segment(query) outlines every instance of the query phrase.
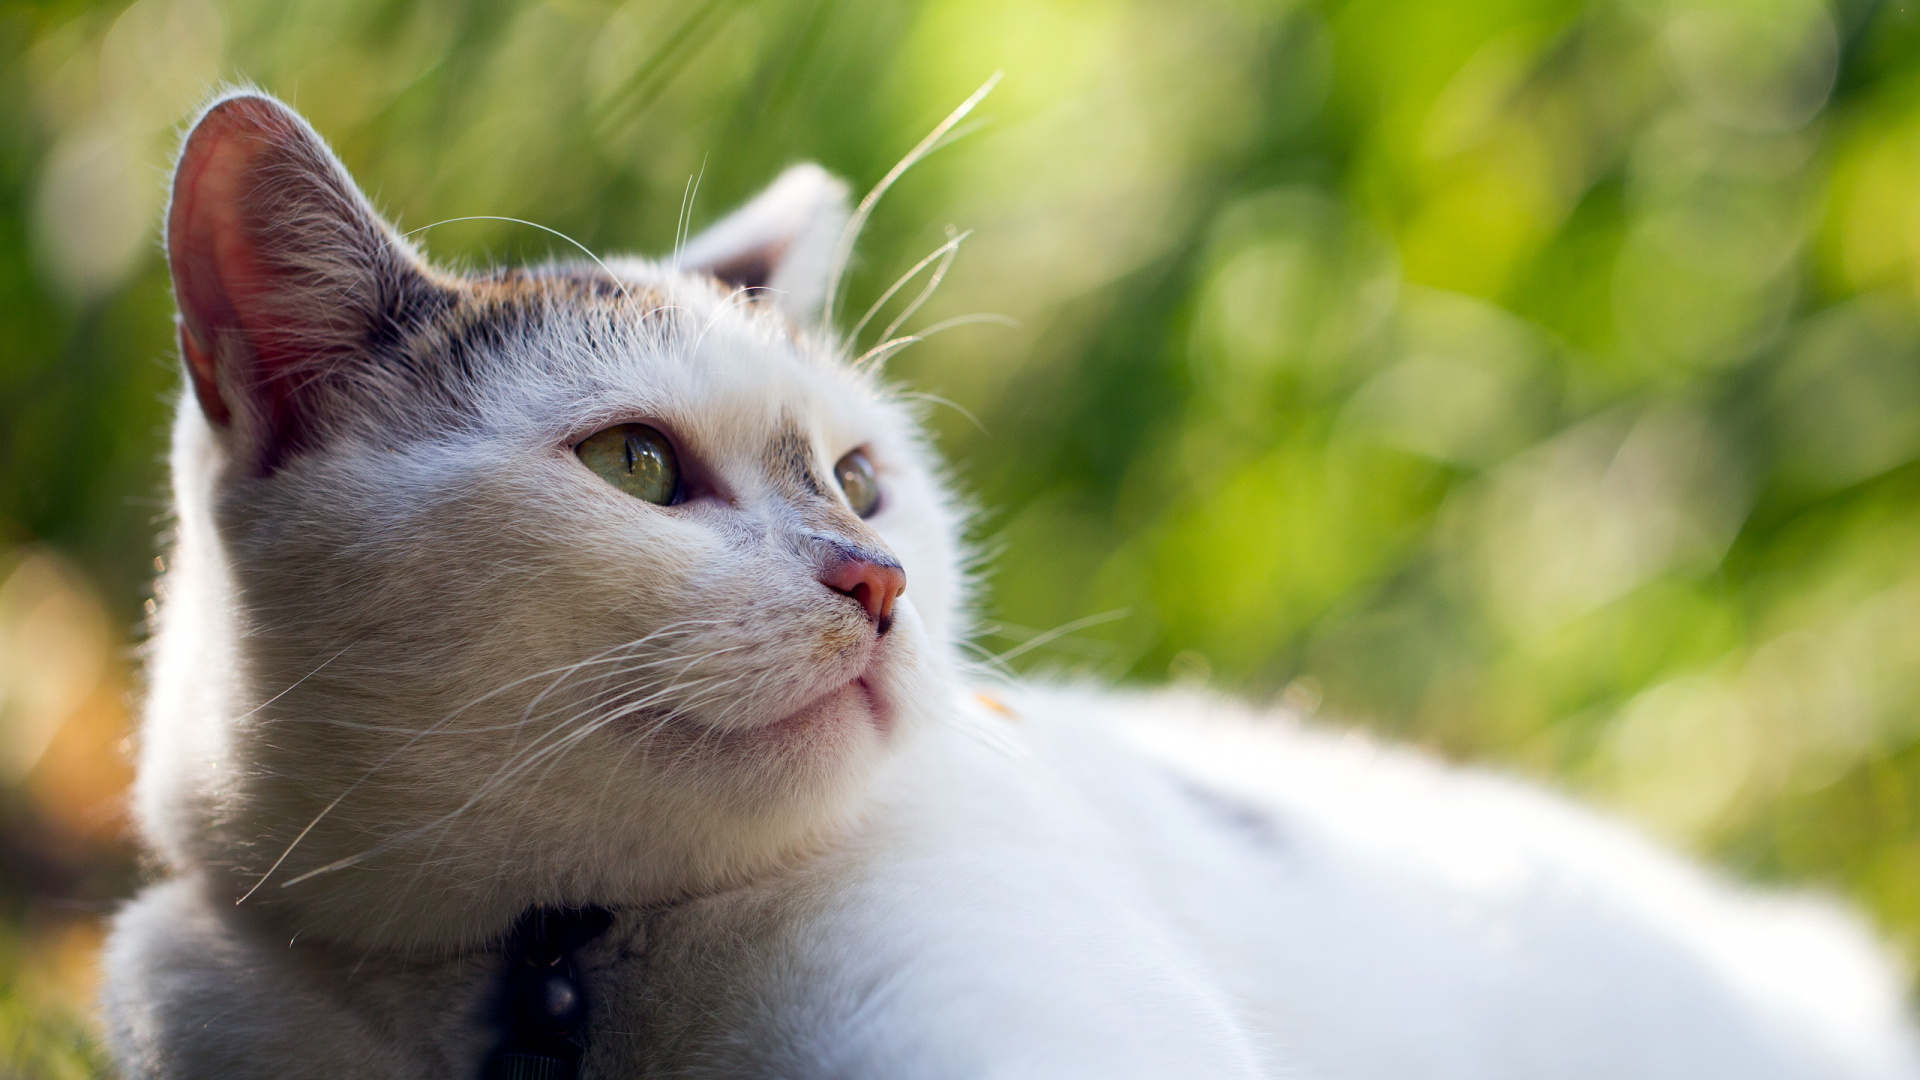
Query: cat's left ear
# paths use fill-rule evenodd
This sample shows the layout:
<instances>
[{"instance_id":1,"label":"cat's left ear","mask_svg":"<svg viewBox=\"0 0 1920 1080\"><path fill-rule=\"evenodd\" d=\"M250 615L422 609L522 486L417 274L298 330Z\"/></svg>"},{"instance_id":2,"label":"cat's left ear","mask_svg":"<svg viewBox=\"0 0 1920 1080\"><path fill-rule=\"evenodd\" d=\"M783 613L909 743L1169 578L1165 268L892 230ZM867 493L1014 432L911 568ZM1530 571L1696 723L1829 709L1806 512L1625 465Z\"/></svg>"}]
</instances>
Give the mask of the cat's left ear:
<instances>
[{"instance_id":1,"label":"cat's left ear","mask_svg":"<svg viewBox=\"0 0 1920 1080\"><path fill-rule=\"evenodd\" d=\"M820 320L834 253L850 215L847 184L813 163L791 166L761 194L687 243L679 258L682 268L707 273L736 288L757 290L802 324Z\"/></svg>"},{"instance_id":2,"label":"cat's left ear","mask_svg":"<svg viewBox=\"0 0 1920 1080\"><path fill-rule=\"evenodd\" d=\"M180 343L191 387L206 418L263 474L322 438L356 395L401 393L407 372L384 364L383 349L424 321L446 298L406 243L376 213L321 138L292 109L257 91L243 90L224 95L205 110L185 140L176 169L167 220L167 250L180 317Z\"/></svg>"}]
</instances>

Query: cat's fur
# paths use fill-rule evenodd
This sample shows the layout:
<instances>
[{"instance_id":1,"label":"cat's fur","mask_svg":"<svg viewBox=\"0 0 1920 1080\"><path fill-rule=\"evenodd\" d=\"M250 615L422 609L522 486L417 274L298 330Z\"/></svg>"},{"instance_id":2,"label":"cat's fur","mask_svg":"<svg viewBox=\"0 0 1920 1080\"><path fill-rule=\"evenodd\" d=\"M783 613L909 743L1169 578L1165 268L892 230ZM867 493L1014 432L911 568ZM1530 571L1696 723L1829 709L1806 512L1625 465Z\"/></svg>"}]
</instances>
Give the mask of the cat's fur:
<instances>
[{"instance_id":1,"label":"cat's fur","mask_svg":"<svg viewBox=\"0 0 1920 1080\"><path fill-rule=\"evenodd\" d=\"M817 318L846 203L836 180L803 166L674 258L451 278L429 269L377 218L317 137L285 107L248 91L216 101L190 135L177 173L169 236L189 382L173 440L178 535L162 590L137 809L168 875L121 914L109 949L107 1003L115 1053L129 1077L473 1077L493 1037L485 1022L503 932L532 904L613 907L618 922L582 957L592 1009L586 1075L741 1077L1920 1077L1899 978L1866 933L1835 908L1739 891L1546 794L1199 698L1008 686L977 695L954 651L966 600L954 511L914 422ZM644 420L673 436L700 497L663 509L622 495L581 466L570 446L601 427ZM846 559L904 567L907 586L889 627L822 581ZM829 471L853 447L870 450L885 492L870 520L852 514Z\"/></svg>"}]
</instances>

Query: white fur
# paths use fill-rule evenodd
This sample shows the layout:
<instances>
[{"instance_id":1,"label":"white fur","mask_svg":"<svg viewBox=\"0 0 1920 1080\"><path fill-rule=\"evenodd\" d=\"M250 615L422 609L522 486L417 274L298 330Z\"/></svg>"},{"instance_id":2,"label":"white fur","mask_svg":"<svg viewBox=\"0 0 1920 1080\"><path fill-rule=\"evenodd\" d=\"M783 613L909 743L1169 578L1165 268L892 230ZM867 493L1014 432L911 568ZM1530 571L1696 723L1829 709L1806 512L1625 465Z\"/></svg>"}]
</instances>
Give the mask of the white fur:
<instances>
[{"instance_id":1,"label":"white fur","mask_svg":"<svg viewBox=\"0 0 1920 1080\"><path fill-rule=\"evenodd\" d=\"M492 1037L480 1020L499 969L492 943L531 904L604 904L620 921L582 957L593 1013L587 1076L777 1077L1884 1078L1920 1076L1898 974L1854 920L1828 905L1743 892L1542 791L1202 698L1008 686L977 698L954 654L966 601L955 512L913 419L825 333L684 268L636 260L611 264L629 294L616 300L552 291L466 363L457 410L413 407L400 374L361 380L380 394L331 400L326 439L267 472L248 466L249 438L183 401L173 443L178 529L156 639L137 802L143 827L170 875L122 913L109 948L107 1002L115 1055L130 1077L473 1077ZM600 427L637 420L662 425L723 497L664 510L626 497L580 466L568 447ZM769 242L800 267L837 236L779 208L800 205L844 222L840 188L805 171L686 251L693 267ZM891 552L908 576L894 629L882 638L816 578L823 542ZM820 474L851 447L870 448L886 494L869 522L784 477L794 429ZM794 739L770 726L853 676L866 663L890 723L826 716ZM801 301L825 292L817 271L784 287Z\"/></svg>"},{"instance_id":2,"label":"white fur","mask_svg":"<svg viewBox=\"0 0 1920 1080\"><path fill-rule=\"evenodd\" d=\"M880 781L870 825L834 852L774 881L656 910L629 912L584 962L596 1002L589 1075L737 1078L1201 1077L1480 1078L1891 1078L1917 1075L1899 979L1859 923L1829 904L1738 891L1616 826L1526 786L1196 696L998 688L1017 716L968 705ZM285 1054L293 1031L344 1049L302 1054L297 1066L317 1077L370 1053L400 1076L471 1076L489 1036L472 1019L496 972L483 953L413 965L378 959L350 972L352 957L268 937L236 913L208 918L198 894L175 884L134 907L111 949L117 987L170 978L195 988L116 1007L121 1061L158 1060L182 1047L245 1059L227 1072L134 1071L133 1076L300 1076ZM357 1034L371 1015L388 1019L385 1041Z\"/></svg>"}]
</instances>

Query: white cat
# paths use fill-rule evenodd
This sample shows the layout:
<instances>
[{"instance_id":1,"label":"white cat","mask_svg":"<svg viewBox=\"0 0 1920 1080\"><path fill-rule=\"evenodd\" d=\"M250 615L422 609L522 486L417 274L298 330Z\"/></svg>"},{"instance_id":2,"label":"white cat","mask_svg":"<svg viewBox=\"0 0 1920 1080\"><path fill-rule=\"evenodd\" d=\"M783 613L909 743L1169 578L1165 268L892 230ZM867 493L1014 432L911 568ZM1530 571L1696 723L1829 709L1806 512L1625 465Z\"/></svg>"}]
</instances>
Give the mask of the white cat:
<instances>
[{"instance_id":1,"label":"white cat","mask_svg":"<svg viewBox=\"0 0 1920 1080\"><path fill-rule=\"evenodd\" d=\"M953 508L912 417L818 319L847 212L841 184L804 165L670 260L565 266L456 279L431 270L377 217L315 134L278 102L244 91L215 102L189 135L177 169L167 232L189 383L173 438L177 539L162 589L136 806L167 876L121 913L107 958L110 1042L127 1077L560 1077L572 1064L500 1057L523 959L566 969L552 1006L588 1077L973 1077L1918 1077L1901 978L1867 933L1837 908L1739 890L1546 793L1201 697L978 683L956 657L966 594ZM552 945L541 911L591 929Z\"/></svg>"}]
</instances>

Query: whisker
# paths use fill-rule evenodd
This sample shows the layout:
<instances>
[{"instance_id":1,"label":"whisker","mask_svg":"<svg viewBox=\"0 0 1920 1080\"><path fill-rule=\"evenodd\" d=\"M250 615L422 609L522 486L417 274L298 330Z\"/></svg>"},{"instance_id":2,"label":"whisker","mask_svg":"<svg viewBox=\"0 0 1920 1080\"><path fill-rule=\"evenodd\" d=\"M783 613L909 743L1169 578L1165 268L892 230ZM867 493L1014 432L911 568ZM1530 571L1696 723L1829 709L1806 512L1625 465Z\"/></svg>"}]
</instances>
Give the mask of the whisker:
<instances>
[{"instance_id":1,"label":"whisker","mask_svg":"<svg viewBox=\"0 0 1920 1080\"><path fill-rule=\"evenodd\" d=\"M739 287L729 293L703 326L687 350L689 356L697 355L706 336L722 317L738 303L751 302L753 290L745 287Z\"/></svg>"},{"instance_id":2,"label":"whisker","mask_svg":"<svg viewBox=\"0 0 1920 1080\"><path fill-rule=\"evenodd\" d=\"M954 236L949 225L949 240L931 252L896 280L873 304L848 333L848 342L856 342L864 329L894 295L929 265L952 253L956 253L959 246L968 236L972 235L972 230ZM902 320L918 308L928 294L924 291L918 300L880 336L884 339L891 336ZM936 282L944 271L944 262L941 270L934 275Z\"/></svg>"},{"instance_id":3,"label":"whisker","mask_svg":"<svg viewBox=\"0 0 1920 1080\"><path fill-rule=\"evenodd\" d=\"M860 233L878 201L907 170L930 154L948 132L971 112L993 89L1005 74L997 70L985 83L943 120L888 172L862 200L844 228L829 264L826 293L823 308L825 322L832 323L836 310L840 285Z\"/></svg>"},{"instance_id":4,"label":"whisker","mask_svg":"<svg viewBox=\"0 0 1920 1080\"><path fill-rule=\"evenodd\" d=\"M922 400L951 408L967 419L984 435L992 435L974 413L955 402L939 395L921 391L900 391L898 397L913 400Z\"/></svg>"},{"instance_id":5,"label":"whisker","mask_svg":"<svg viewBox=\"0 0 1920 1080\"><path fill-rule=\"evenodd\" d=\"M553 726L515 760L503 765L459 806L434 820L386 839L362 851L303 873L282 883L280 888L288 888L322 874L349 867L450 824L504 785L551 755L562 752L617 718L609 716L559 736L558 742L547 742L581 717L592 714L595 707L591 706ZM674 683L650 695L635 707L643 707L679 689L683 684ZM248 894L258 889L288 854L284 853ZM317 817L295 840L294 845L319 821ZM327 807L329 811L345 796L344 792ZM709 678L695 681L694 687L714 680ZM689 666L703 658L696 656L688 661Z\"/></svg>"},{"instance_id":6,"label":"whisker","mask_svg":"<svg viewBox=\"0 0 1920 1080\"><path fill-rule=\"evenodd\" d=\"M988 126L992 122L986 119L976 118L956 126L929 148L928 155L930 156Z\"/></svg>"},{"instance_id":7,"label":"whisker","mask_svg":"<svg viewBox=\"0 0 1920 1080\"><path fill-rule=\"evenodd\" d=\"M621 277L613 272L603 260L586 246L567 234L543 224L513 217L497 215L468 215L443 219L400 235L397 239L404 240L440 225L469 221L497 221L514 223L538 229L564 240L580 250L600 268L620 289L624 299L631 303L633 299L628 283Z\"/></svg>"},{"instance_id":8,"label":"whisker","mask_svg":"<svg viewBox=\"0 0 1920 1080\"><path fill-rule=\"evenodd\" d=\"M952 227L949 225L950 242L945 254L930 276L926 285L916 297L879 335L882 340L890 339L937 291L958 255L960 245L972 231L952 236Z\"/></svg>"},{"instance_id":9,"label":"whisker","mask_svg":"<svg viewBox=\"0 0 1920 1080\"><path fill-rule=\"evenodd\" d=\"M994 657L995 663L1004 664L1019 656L1079 630L1125 618L1131 612L1124 608L1095 614L1071 621L1039 634Z\"/></svg>"},{"instance_id":10,"label":"whisker","mask_svg":"<svg viewBox=\"0 0 1920 1080\"><path fill-rule=\"evenodd\" d=\"M548 672L524 677L475 699L419 733L395 749L347 786L301 829L253 886L235 901L236 906L245 902L271 877L312 830L360 786L428 735L452 721L469 709L513 687L542 676ZM559 671L577 670L582 665L625 648L636 647L660 635L684 626L715 623L719 620L687 620L651 632L636 641L614 646L579 664L564 666Z\"/></svg>"},{"instance_id":11,"label":"whisker","mask_svg":"<svg viewBox=\"0 0 1920 1080\"><path fill-rule=\"evenodd\" d=\"M325 668L353 647L358 641L348 644L294 682L239 717L235 719L235 723L248 719L279 700Z\"/></svg>"},{"instance_id":12,"label":"whisker","mask_svg":"<svg viewBox=\"0 0 1920 1080\"><path fill-rule=\"evenodd\" d=\"M410 735L429 735L437 733L466 736L507 731L523 727L533 719L529 710L512 723L458 728L452 731L442 732L443 723L438 722L425 729L398 727L374 724L364 724L332 719L322 721L329 726L351 731L379 734ZM683 657L667 657L635 663L630 667L600 671L573 682L575 686L622 677L653 667L658 667L681 661ZM744 644L706 651L704 657L716 656L750 647ZM608 657L590 663L609 664L630 660L630 657ZM543 696L552 691L551 687L541 692ZM584 662L574 668L586 666Z\"/></svg>"},{"instance_id":13,"label":"whisker","mask_svg":"<svg viewBox=\"0 0 1920 1080\"><path fill-rule=\"evenodd\" d=\"M1016 328L1020 325L1018 321L1008 316L990 313L977 313L959 316L942 321L912 335L885 341L857 357L851 363L855 368L869 367L878 368L889 358L910 345L918 343L937 334L959 326L980 323L991 323Z\"/></svg>"},{"instance_id":14,"label":"whisker","mask_svg":"<svg viewBox=\"0 0 1920 1080\"><path fill-rule=\"evenodd\" d=\"M704 154L698 174L690 178L688 191L684 192L679 222L677 222L675 243L671 265L675 273L679 272L681 255L690 236L693 209L708 160L708 156Z\"/></svg>"}]
</instances>

